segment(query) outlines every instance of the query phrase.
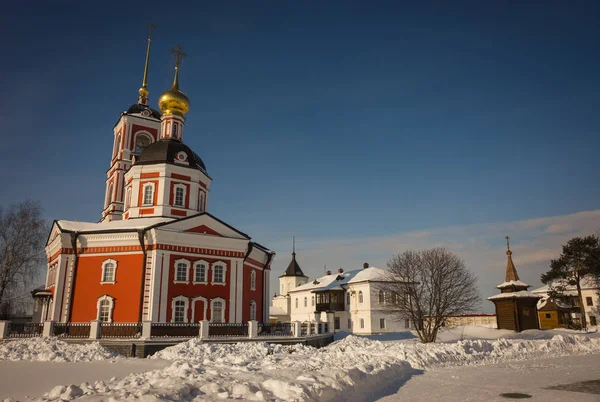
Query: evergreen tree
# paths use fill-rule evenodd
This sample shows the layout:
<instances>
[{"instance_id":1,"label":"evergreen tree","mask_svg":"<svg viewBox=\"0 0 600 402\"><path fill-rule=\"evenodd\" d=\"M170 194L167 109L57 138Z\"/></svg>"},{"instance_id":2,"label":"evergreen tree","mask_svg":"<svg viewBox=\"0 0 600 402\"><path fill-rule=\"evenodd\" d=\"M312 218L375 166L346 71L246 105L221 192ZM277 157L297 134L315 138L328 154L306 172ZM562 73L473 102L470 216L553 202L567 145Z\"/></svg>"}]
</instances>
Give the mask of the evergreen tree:
<instances>
[{"instance_id":1,"label":"evergreen tree","mask_svg":"<svg viewBox=\"0 0 600 402\"><path fill-rule=\"evenodd\" d=\"M545 284L549 284L550 297L565 301L570 298L567 293L568 287L576 287L582 319L582 328L587 328L587 323L581 289L581 284L583 277L589 280L598 282L600 278L600 237L596 235L591 235L584 237L576 237L568 241L562 248L562 252L559 258L551 261L549 271L541 275L541 281Z\"/></svg>"}]
</instances>

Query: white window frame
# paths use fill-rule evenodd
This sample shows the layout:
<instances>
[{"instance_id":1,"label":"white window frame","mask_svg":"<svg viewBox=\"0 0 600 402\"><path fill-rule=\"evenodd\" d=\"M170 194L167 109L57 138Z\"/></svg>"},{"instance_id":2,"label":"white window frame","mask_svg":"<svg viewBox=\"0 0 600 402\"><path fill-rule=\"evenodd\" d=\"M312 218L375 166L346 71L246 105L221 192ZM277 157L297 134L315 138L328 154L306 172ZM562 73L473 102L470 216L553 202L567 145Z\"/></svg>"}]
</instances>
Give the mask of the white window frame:
<instances>
[{"instance_id":1,"label":"white window frame","mask_svg":"<svg viewBox=\"0 0 600 402\"><path fill-rule=\"evenodd\" d=\"M174 278L173 283L178 284L182 283L185 284L189 283L189 274L191 265L189 260L185 259L179 259L174 262ZM178 280L177 273L178 269L178 265L182 263L187 265L186 266L186 277L185 281Z\"/></svg>"},{"instance_id":2,"label":"white window frame","mask_svg":"<svg viewBox=\"0 0 600 402\"><path fill-rule=\"evenodd\" d=\"M150 206L154 205L155 185L156 184L152 182L148 182L143 184L142 199L142 206ZM150 203L146 203L146 190L147 188L151 188L151 201Z\"/></svg>"},{"instance_id":3,"label":"white window frame","mask_svg":"<svg viewBox=\"0 0 600 402\"><path fill-rule=\"evenodd\" d=\"M116 280L117 261L113 259L107 259L102 262L102 268L100 284L115 284ZM107 264L112 264L114 265L114 269L112 281L104 281L106 265L109 265Z\"/></svg>"},{"instance_id":4,"label":"white window frame","mask_svg":"<svg viewBox=\"0 0 600 402\"><path fill-rule=\"evenodd\" d=\"M129 209L131 205L131 187L127 187L126 191L125 202L125 210Z\"/></svg>"},{"instance_id":5,"label":"white window frame","mask_svg":"<svg viewBox=\"0 0 600 402\"><path fill-rule=\"evenodd\" d=\"M202 301L203 303L203 316L205 320L207 316L208 304L209 304L207 299L201 296L197 296L191 300L192 309L191 316L191 322L194 322L195 314L195 306L197 301Z\"/></svg>"},{"instance_id":6,"label":"white window frame","mask_svg":"<svg viewBox=\"0 0 600 402\"><path fill-rule=\"evenodd\" d=\"M226 280L227 266L224 261L217 261L212 264L212 268L211 269L212 273L211 278L211 284L216 285L220 285L225 286L227 282ZM218 266L222 266L223 270L223 282L215 282L215 277L216 269L214 269Z\"/></svg>"},{"instance_id":7,"label":"white window frame","mask_svg":"<svg viewBox=\"0 0 600 402\"><path fill-rule=\"evenodd\" d=\"M199 260L194 262L193 283L196 284L208 284L209 269L210 265L207 261L203 260ZM204 265L205 269L204 277L204 281L196 281L197 275L196 275L198 268L199 270L199 265Z\"/></svg>"},{"instance_id":8,"label":"white window frame","mask_svg":"<svg viewBox=\"0 0 600 402\"><path fill-rule=\"evenodd\" d=\"M255 301L253 300L251 300L250 305L250 320L256 320L257 310L257 305Z\"/></svg>"},{"instance_id":9,"label":"white window frame","mask_svg":"<svg viewBox=\"0 0 600 402\"><path fill-rule=\"evenodd\" d=\"M148 132L143 130L135 133L132 150L131 151L132 154L135 154L138 137L146 137L148 140L148 144L146 147L151 145L154 141L154 137ZM138 156L141 155L141 151Z\"/></svg>"},{"instance_id":10,"label":"white window frame","mask_svg":"<svg viewBox=\"0 0 600 402\"><path fill-rule=\"evenodd\" d=\"M171 313L171 323L179 322L181 321L175 321L175 312L176 302L181 301L185 302L184 303L184 312L183 323L188 323L189 300L187 297L183 296L177 296L172 299L171 308L172 309Z\"/></svg>"},{"instance_id":11,"label":"white window frame","mask_svg":"<svg viewBox=\"0 0 600 402\"><path fill-rule=\"evenodd\" d=\"M350 306L351 300L351 295L349 291L348 292L346 295L346 303L349 307Z\"/></svg>"},{"instance_id":12,"label":"white window frame","mask_svg":"<svg viewBox=\"0 0 600 402\"><path fill-rule=\"evenodd\" d=\"M187 189L185 185L181 184L175 184L173 187L173 206L178 207L186 208L185 201L187 193ZM182 202L181 204L177 204L177 189L182 189L183 193L182 198Z\"/></svg>"},{"instance_id":13,"label":"white window frame","mask_svg":"<svg viewBox=\"0 0 600 402\"><path fill-rule=\"evenodd\" d=\"M97 311L96 320L100 322L100 308L103 301L108 301L109 305L109 316L107 321L101 321L111 323L113 320L114 302L114 298L108 295L103 295L97 299Z\"/></svg>"},{"instance_id":14,"label":"white window frame","mask_svg":"<svg viewBox=\"0 0 600 402\"><path fill-rule=\"evenodd\" d=\"M252 269L251 271L250 278L250 290L256 290L256 270Z\"/></svg>"},{"instance_id":15,"label":"white window frame","mask_svg":"<svg viewBox=\"0 0 600 402\"><path fill-rule=\"evenodd\" d=\"M359 291L358 294L358 303L361 304L364 302L364 296L362 291Z\"/></svg>"},{"instance_id":16,"label":"white window frame","mask_svg":"<svg viewBox=\"0 0 600 402\"><path fill-rule=\"evenodd\" d=\"M205 193L202 191L200 191L200 193L198 203L198 211L200 212L204 212L205 208L204 207Z\"/></svg>"},{"instance_id":17,"label":"white window frame","mask_svg":"<svg viewBox=\"0 0 600 402\"><path fill-rule=\"evenodd\" d=\"M210 322L214 322L214 303L217 302L221 302L222 304L222 310L221 323L225 323L226 301L222 298L213 298L210 303L211 315Z\"/></svg>"}]
</instances>

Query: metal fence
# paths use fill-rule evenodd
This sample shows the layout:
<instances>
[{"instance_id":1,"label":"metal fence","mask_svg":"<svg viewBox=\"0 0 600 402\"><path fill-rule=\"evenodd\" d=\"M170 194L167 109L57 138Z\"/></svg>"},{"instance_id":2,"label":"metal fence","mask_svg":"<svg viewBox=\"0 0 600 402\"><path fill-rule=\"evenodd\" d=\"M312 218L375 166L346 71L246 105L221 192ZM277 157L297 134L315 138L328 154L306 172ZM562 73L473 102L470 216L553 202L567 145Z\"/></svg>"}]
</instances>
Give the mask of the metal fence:
<instances>
[{"instance_id":1,"label":"metal fence","mask_svg":"<svg viewBox=\"0 0 600 402\"><path fill-rule=\"evenodd\" d=\"M248 337L248 323L209 323L209 337Z\"/></svg>"},{"instance_id":2,"label":"metal fence","mask_svg":"<svg viewBox=\"0 0 600 402\"><path fill-rule=\"evenodd\" d=\"M141 337L142 329L142 323L113 323L103 322L100 326L100 338L137 338Z\"/></svg>"},{"instance_id":3,"label":"metal fence","mask_svg":"<svg viewBox=\"0 0 600 402\"><path fill-rule=\"evenodd\" d=\"M53 330L53 335L56 336L68 338L89 338L90 334L90 323L54 323Z\"/></svg>"},{"instance_id":4,"label":"metal fence","mask_svg":"<svg viewBox=\"0 0 600 402\"><path fill-rule=\"evenodd\" d=\"M294 323L258 323L258 336L293 336L294 327Z\"/></svg>"},{"instance_id":5,"label":"metal fence","mask_svg":"<svg viewBox=\"0 0 600 402\"><path fill-rule=\"evenodd\" d=\"M309 324L308 322L305 322L301 323L301 328L300 335L302 336L306 336L308 333L309 328Z\"/></svg>"},{"instance_id":6,"label":"metal fence","mask_svg":"<svg viewBox=\"0 0 600 402\"><path fill-rule=\"evenodd\" d=\"M199 333L200 323L151 323L151 337L198 337Z\"/></svg>"},{"instance_id":7,"label":"metal fence","mask_svg":"<svg viewBox=\"0 0 600 402\"><path fill-rule=\"evenodd\" d=\"M42 336L43 330L43 324L39 323L17 323L11 322L8 327L8 338L22 338L37 337Z\"/></svg>"}]
</instances>

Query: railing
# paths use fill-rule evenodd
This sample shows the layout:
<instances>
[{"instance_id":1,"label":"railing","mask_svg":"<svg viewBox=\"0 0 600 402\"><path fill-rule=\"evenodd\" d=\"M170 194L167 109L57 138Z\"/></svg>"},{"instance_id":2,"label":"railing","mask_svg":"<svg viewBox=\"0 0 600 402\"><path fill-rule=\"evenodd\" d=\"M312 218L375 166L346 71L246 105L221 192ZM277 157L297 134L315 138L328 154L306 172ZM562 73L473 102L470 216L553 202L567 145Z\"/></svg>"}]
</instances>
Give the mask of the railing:
<instances>
[{"instance_id":1,"label":"railing","mask_svg":"<svg viewBox=\"0 0 600 402\"><path fill-rule=\"evenodd\" d=\"M53 335L56 336L68 338L89 338L90 334L90 323L54 323L53 330Z\"/></svg>"},{"instance_id":2,"label":"railing","mask_svg":"<svg viewBox=\"0 0 600 402\"><path fill-rule=\"evenodd\" d=\"M293 336L294 324L292 323L258 323L258 336Z\"/></svg>"},{"instance_id":3,"label":"railing","mask_svg":"<svg viewBox=\"0 0 600 402\"><path fill-rule=\"evenodd\" d=\"M8 329L8 338L21 338L38 337L42 335L43 331L43 324L39 323L18 323L10 322Z\"/></svg>"},{"instance_id":4,"label":"railing","mask_svg":"<svg viewBox=\"0 0 600 402\"><path fill-rule=\"evenodd\" d=\"M209 323L209 337L248 337L248 323Z\"/></svg>"},{"instance_id":5,"label":"railing","mask_svg":"<svg viewBox=\"0 0 600 402\"><path fill-rule=\"evenodd\" d=\"M195 337L199 336L199 331L200 323L151 323L151 337Z\"/></svg>"},{"instance_id":6,"label":"railing","mask_svg":"<svg viewBox=\"0 0 600 402\"><path fill-rule=\"evenodd\" d=\"M142 328L142 323L113 323L103 322L100 326L100 338L138 338L141 336Z\"/></svg>"},{"instance_id":7,"label":"railing","mask_svg":"<svg viewBox=\"0 0 600 402\"><path fill-rule=\"evenodd\" d=\"M301 328L300 335L302 336L306 336L308 333L309 328L309 324L308 322L305 322L301 323Z\"/></svg>"},{"instance_id":8,"label":"railing","mask_svg":"<svg viewBox=\"0 0 600 402\"><path fill-rule=\"evenodd\" d=\"M310 334L318 334L318 324L313 322L311 322L310 325Z\"/></svg>"}]
</instances>

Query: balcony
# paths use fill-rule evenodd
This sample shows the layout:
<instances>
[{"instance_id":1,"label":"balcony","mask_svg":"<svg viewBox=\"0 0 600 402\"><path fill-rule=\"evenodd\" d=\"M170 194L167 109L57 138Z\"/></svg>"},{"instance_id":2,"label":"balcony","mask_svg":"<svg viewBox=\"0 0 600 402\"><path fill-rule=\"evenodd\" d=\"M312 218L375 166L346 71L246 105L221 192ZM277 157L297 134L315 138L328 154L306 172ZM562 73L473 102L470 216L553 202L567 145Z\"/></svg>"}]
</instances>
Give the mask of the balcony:
<instances>
[{"instance_id":1,"label":"balcony","mask_svg":"<svg viewBox=\"0 0 600 402\"><path fill-rule=\"evenodd\" d=\"M316 312L326 312L343 311L345 310L344 295L344 290L329 290L325 291L318 291L314 292L316 296Z\"/></svg>"}]
</instances>

